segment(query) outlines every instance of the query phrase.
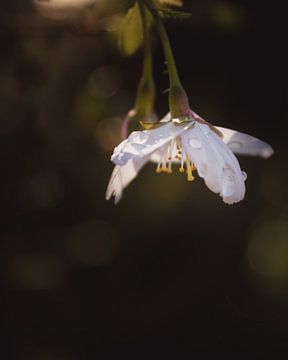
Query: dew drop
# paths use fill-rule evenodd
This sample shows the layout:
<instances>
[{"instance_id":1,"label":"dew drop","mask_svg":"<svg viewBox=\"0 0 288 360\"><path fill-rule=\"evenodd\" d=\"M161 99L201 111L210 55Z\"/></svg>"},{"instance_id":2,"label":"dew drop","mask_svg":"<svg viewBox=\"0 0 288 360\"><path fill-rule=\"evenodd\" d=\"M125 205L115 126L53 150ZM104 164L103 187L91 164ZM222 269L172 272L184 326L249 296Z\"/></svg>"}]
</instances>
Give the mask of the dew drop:
<instances>
[{"instance_id":1,"label":"dew drop","mask_svg":"<svg viewBox=\"0 0 288 360\"><path fill-rule=\"evenodd\" d=\"M273 153L273 152L272 148L265 148L264 150L263 148L261 155L266 159L270 157Z\"/></svg>"},{"instance_id":2,"label":"dew drop","mask_svg":"<svg viewBox=\"0 0 288 360\"><path fill-rule=\"evenodd\" d=\"M200 149L202 146L202 142L199 140L195 138L191 138L189 141L189 145L193 148L196 149Z\"/></svg>"},{"instance_id":3,"label":"dew drop","mask_svg":"<svg viewBox=\"0 0 288 360\"><path fill-rule=\"evenodd\" d=\"M135 144L142 144L146 143L149 137L149 135L147 133L143 132L134 132L136 133L132 133L129 138L129 142Z\"/></svg>"},{"instance_id":4,"label":"dew drop","mask_svg":"<svg viewBox=\"0 0 288 360\"><path fill-rule=\"evenodd\" d=\"M242 172L243 180L246 181L247 179L247 173L243 171Z\"/></svg>"},{"instance_id":5,"label":"dew drop","mask_svg":"<svg viewBox=\"0 0 288 360\"><path fill-rule=\"evenodd\" d=\"M201 126L202 129L205 134L205 135L209 135L211 131L209 127L209 126L204 124L204 125Z\"/></svg>"},{"instance_id":6,"label":"dew drop","mask_svg":"<svg viewBox=\"0 0 288 360\"><path fill-rule=\"evenodd\" d=\"M230 182L234 182L235 180L235 175L231 169L226 167L226 168L223 169L223 175L225 178L226 179Z\"/></svg>"},{"instance_id":7,"label":"dew drop","mask_svg":"<svg viewBox=\"0 0 288 360\"><path fill-rule=\"evenodd\" d=\"M241 142L236 141L232 141L228 143L228 145L232 150L235 149L233 150L239 149L243 146Z\"/></svg>"},{"instance_id":8,"label":"dew drop","mask_svg":"<svg viewBox=\"0 0 288 360\"><path fill-rule=\"evenodd\" d=\"M226 168L223 168L222 181L223 191L223 195L226 197L232 196L235 191L235 182L236 180L234 172L228 167L224 167Z\"/></svg>"}]
</instances>

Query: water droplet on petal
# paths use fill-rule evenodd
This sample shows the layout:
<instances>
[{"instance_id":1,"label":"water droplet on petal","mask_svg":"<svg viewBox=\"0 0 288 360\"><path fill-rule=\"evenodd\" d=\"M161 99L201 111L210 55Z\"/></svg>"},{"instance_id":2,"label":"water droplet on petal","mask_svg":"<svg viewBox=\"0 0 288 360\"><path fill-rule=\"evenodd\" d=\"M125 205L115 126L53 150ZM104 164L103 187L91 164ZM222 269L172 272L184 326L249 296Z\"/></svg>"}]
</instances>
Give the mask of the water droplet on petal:
<instances>
[{"instance_id":1,"label":"water droplet on petal","mask_svg":"<svg viewBox=\"0 0 288 360\"><path fill-rule=\"evenodd\" d=\"M139 144L144 144L148 140L149 136L146 132L142 131L143 132L135 132L130 135L128 140L129 140L130 143Z\"/></svg>"},{"instance_id":2,"label":"water droplet on petal","mask_svg":"<svg viewBox=\"0 0 288 360\"><path fill-rule=\"evenodd\" d=\"M247 179L247 173L243 171L242 172L243 180L246 181Z\"/></svg>"},{"instance_id":3,"label":"water droplet on petal","mask_svg":"<svg viewBox=\"0 0 288 360\"><path fill-rule=\"evenodd\" d=\"M228 143L229 148L233 150L236 150L242 147L244 145L240 142L236 141L232 141Z\"/></svg>"},{"instance_id":4,"label":"water droplet on petal","mask_svg":"<svg viewBox=\"0 0 288 360\"><path fill-rule=\"evenodd\" d=\"M206 135L210 134L211 130L210 130L209 126L204 124L205 125L201 125L201 128L205 134Z\"/></svg>"},{"instance_id":5,"label":"water droplet on petal","mask_svg":"<svg viewBox=\"0 0 288 360\"><path fill-rule=\"evenodd\" d=\"M234 173L231 169L230 167L225 167L224 169L223 167L222 179L223 195L226 197L228 197L234 194L235 190L235 186L236 178Z\"/></svg>"},{"instance_id":6,"label":"water droplet on petal","mask_svg":"<svg viewBox=\"0 0 288 360\"><path fill-rule=\"evenodd\" d=\"M223 176L230 182L234 182L235 180L235 176L234 172L229 168L227 167L223 169Z\"/></svg>"},{"instance_id":7,"label":"water droplet on petal","mask_svg":"<svg viewBox=\"0 0 288 360\"><path fill-rule=\"evenodd\" d=\"M202 142L199 140L195 138L191 138L189 141L189 145L193 148L196 149L200 149L202 146Z\"/></svg>"},{"instance_id":8,"label":"water droplet on petal","mask_svg":"<svg viewBox=\"0 0 288 360\"><path fill-rule=\"evenodd\" d=\"M263 150L261 154L265 159L269 158L274 152L272 148L267 148L263 149Z\"/></svg>"}]
</instances>

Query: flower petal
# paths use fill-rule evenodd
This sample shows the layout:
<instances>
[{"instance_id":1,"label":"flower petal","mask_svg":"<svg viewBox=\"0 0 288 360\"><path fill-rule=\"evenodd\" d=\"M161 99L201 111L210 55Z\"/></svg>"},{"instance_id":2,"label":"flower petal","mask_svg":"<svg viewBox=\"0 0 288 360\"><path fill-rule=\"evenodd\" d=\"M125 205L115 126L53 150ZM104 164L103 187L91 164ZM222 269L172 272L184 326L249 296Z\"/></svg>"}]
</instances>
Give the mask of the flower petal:
<instances>
[{"instance_id":1,"label":"flower petal","mask_svg":"<svg viewBox=\"0 0 288 360\"><path fill-rule=\"evenodd\" d=\"M199 176L203 178L208 188L222 197L225 203L232 204L240 201L244 198L245 192L245 185L244 183L246 176L241 170L238 161L233 153L215 133L207 125L196 123L194 127L181 134L181 140L183 148L197 169Z\"/></svg>"},{"instance_id":2,"label":"flower petal","mask_svg":"<svg viewBox=\"0 0 288 360\"><path fill-rule=\"evenodd\" d=\"M178 156L177 158L178 152L177 146L176 142L173 143L173 145L171 141L170 146L173 147L169 149L169 157L171 157L171 160L172 164L177 164L181 163L181 160ZM163 160L163 149L165 153L165 149L164 147L162 148L157 150L151 154L150 161L157 164L162 158ZM168 145L166 145L166 152L168 152Z\"/></svg>"},{"instance_id":3,"label":"flower petal","mask_svg":"<svg viewBox=\"0 0 288 360\"><path fill-rule=\"evenodd\" d=\"M215 127L220 130L224 137L222 139L234 153L242 155L259 156L266 159L273 155L274 152L272 147L268 144L252 136L233 130L225 128L219 127Z\"/></svg>"},{"instance_id":4,"label":"flower petal","mask_svg":"<svg viewBox=\"0 0 288 360\"><path fill-rule=\"evenodd\" d=\"M170 122L152 130L138 131L134 132L125 140L116 147L112 156L111 159L116 165L125 165L129 160L141 158L152 154L152 153L166 144L174 138L178 136L184 131L193 126L194 122L186 123L182 125L177 126Z\"/></svg>"},{"instance_id":5,"label":"flower petal","mask_svg":"<svg viewBox=\"0 0 288 360\"><path fill-rule=\"evenodd\" d=\"M170 121L171 120L171 116L170 112L166 114L160 121L160 123L166 123Z\"/></svg>"},{"instance_id":6,"label":"flower petal","mask_svg":"<svg viewBox=\"0 0 288 360\"><path fill-rule=\"evenodd\" d=\"M134 160L130 159L125 165L121 166L117 165L115 166L110 179L109 182L106 193L106 200L109 200L113 195L115 198L115 205L121 200L123 191L134 179L138 174L141 169L145 164L148 161L149 157L143 157L145 158Z\"/></svg>"}]
</instances>

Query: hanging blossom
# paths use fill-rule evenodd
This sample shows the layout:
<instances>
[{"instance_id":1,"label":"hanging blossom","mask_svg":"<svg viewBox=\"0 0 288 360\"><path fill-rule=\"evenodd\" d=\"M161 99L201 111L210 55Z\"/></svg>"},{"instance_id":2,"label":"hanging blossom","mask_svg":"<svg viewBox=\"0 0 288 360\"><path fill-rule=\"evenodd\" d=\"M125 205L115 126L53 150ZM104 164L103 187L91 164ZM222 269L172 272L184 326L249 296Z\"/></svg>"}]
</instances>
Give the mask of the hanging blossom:
<instances>
[{"instance_id":1,"label":"hanging blossom","mask_svg":"<svg viewBox=\"0 0 288 360\"><path fill-rule=\"evenodd\" d=\"M237 131L210 125L190 109L190 116L170 120L170 114L163 118L158 126L150 130L132 132L129 137L115 148L111 159L115 166L107 190L106 196L107 200L114 196L116 204L120 201L123 191L138 174L142 167L149 161L157 163L156 173L164 173L171 174L175 164L179 167L179 171L186 174L188 181L194 181L193 173L197 171L199 177L203 178L207 187L212 191L220 195L225 203L230 204L236 203L242 200L245 194L245 182L247 175L241 169L238 161L234 154L257 156L267 159L274 153L270 145L254 137Z\"/></svg>"},{"instance_id":2,"label":"hanging blossom","mask_svg":"<svg viewBox=\"0 0 288 360\"><path fill-rule=\"evenodd\" d=\"M220 195L225 203L232 204L241 201L245 195L245 182L247 175L241 169L238 161L234 154L251 155L267 158L274 154L271 146L251 136L236 131L214 126L208 123L191 110L188 97L181 83L170 42L167 33L153 1L147 0L142 5L143 28L146 29L143 7L151 13L158 31L163 48L169 76L169 103L170 113L156 125L152 124L153 128L134 132L115 148L111 159L115 165L107 190L106 199L115 198L115 204L120 201L123 191L138 174L142 167L149 161L157 163L156 173L172 173L175 164L179 167L179 171L186 174L188 181L193 181L195 171L203 179L207 187L212 191ZM153 107L153 102L143 101L143 95L138 90L137 97L137 103L144 102L144 109L150 104L149 111L144 113L150 115ZM151 58L148 69L151 77ZM171 2L175 4L175 0L164 0ZM146 45L145 50L151 50ZM176 1L179 5L182 1Z\"/></svg>"}]
</instances>

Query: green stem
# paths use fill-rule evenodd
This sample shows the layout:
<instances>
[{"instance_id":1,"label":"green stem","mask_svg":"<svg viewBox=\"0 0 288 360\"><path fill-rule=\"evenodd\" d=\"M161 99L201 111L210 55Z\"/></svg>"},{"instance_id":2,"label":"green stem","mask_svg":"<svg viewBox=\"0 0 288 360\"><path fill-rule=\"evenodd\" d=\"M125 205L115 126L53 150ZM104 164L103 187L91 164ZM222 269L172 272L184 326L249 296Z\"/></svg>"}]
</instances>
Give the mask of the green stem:
<instances>
[{"instance_id":1,"label":"green stem","mask_svg":"<svg viewBox=\"0 0 288 360\"><path fill-rule=\"evenodd\" d=\"M150 39L149 29L147 25L147 17L145 5L144 6L143 1L138 0L138 4L142 23L144 42L144 52L143 71L141 79L138 86L137 93L135 108L137 115L144 117L144 122L152 122L156 119L153 119L153 113L155 98L155 85L153 77L153 72L152 55Z\"/></svg>"},{"instance_id":2,"label":"green stem","mask_svg":"<svg viewBox=\"0 0 288 360\"><path fill-rule=\"evenodd\" d=\"M171 85L174 86L180 85L181 87L181 84L176 64L174 56L169 38L165 28L163 24L162 20L157 11L154 7L153 3L149 0L147 0L146 3L155 21L156 26L159 34L168 68L170 80Z\"/></svg>"},{"instance_id":3,"label":"green stem","mask_svg":"<svg viewBox=\"0 0 288 360\"><path fill-rule=\"evenodd\" d=\"M160 16L154 6L153 1L149 0L145 0L145 4L146 4L153 17L159 34L163 49L168 69L170 86L169 95L169 102L170 110L172 118L180 117L189 115L190 109L188 98L186 93L181 83L178 72L174 56L169 38Z\"/></svg>"},{"instance_id":4,"label":"green stem","mask_svg":"<svg viewBox=\"0 0 288 360\"><path fill-rule=\"evenodd\" d=\"M146 23L147 19L145 7L143 3L143 2L138 0L138 5L139 7L142 24L144 43L144 52L143 73L146 74L151 74L152 77L152 55L150 39L149 31Z\"/></svg>"}]
</instances>

